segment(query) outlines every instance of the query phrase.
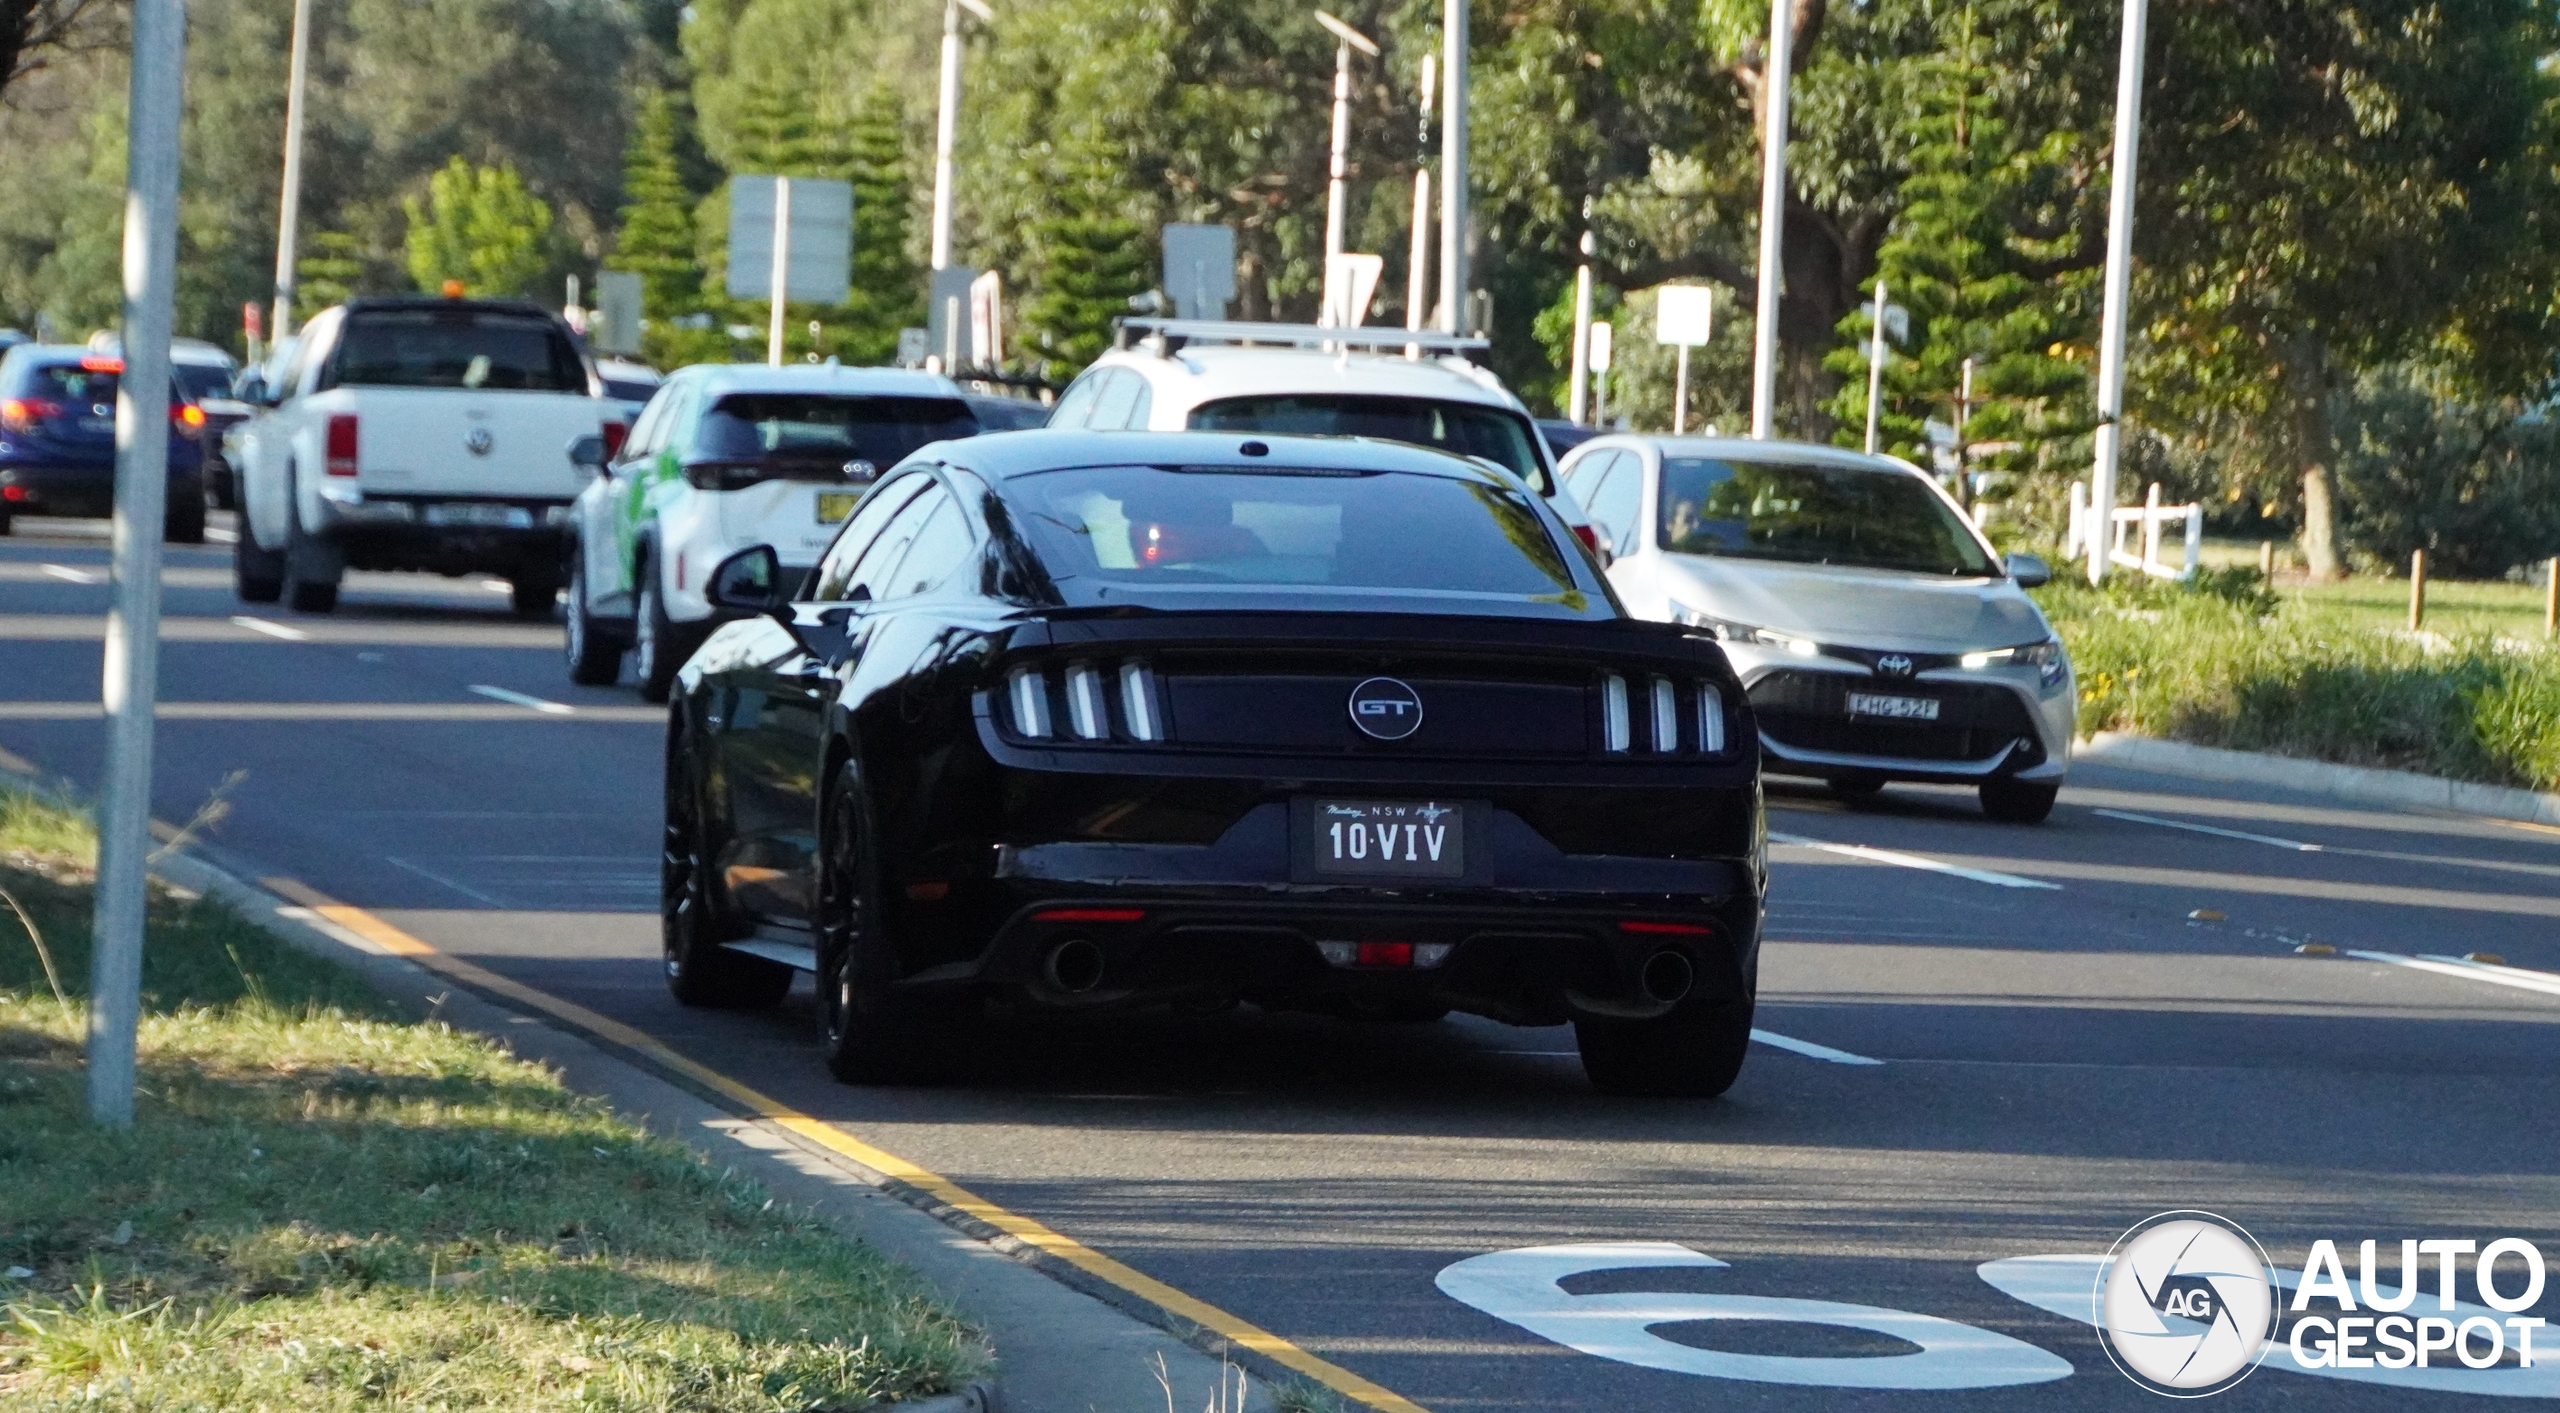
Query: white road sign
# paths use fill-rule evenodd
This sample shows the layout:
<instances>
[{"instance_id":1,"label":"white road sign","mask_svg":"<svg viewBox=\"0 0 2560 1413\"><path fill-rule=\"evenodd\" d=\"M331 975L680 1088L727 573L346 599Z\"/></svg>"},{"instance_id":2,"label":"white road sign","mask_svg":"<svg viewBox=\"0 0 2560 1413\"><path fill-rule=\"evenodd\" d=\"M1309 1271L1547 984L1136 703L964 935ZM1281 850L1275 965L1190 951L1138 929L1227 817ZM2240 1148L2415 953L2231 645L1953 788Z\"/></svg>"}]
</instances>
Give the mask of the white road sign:
<instances>
[{"instance_id":1,"label":"white road sign","mask_svg":"<svg viewBox=\"0 0 2560 1413\"><path fill-rule=\"evenodd\" d=\"M789 300L822 304L841 303L848 295L852 239L853 190L848 182L807 178L790 178L787 290ZM764 301L771 297L776 230L776 178L769 176L737 176L731 182L727 293L734 299Z\"/></svg>"}]
</instances>

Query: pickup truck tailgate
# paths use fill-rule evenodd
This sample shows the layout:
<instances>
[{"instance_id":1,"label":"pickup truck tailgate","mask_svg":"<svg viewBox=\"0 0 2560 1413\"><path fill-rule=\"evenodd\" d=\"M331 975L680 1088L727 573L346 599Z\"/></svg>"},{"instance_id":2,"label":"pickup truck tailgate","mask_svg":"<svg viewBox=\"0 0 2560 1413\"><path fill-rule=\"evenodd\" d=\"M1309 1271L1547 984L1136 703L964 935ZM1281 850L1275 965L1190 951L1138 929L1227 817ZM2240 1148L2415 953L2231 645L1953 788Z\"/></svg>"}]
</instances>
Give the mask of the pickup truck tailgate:
<instances>
[{"instance_id":1,"label":"pickup truck tailgate","mask_svg":"<svg viewBox=\"0 0 2560 1413\"><path fill-rule=\"evenodd\" d=\"M470 498L536 498L568 502L584 487L584 477L568 457L568 446L578 437L596 433L605 421L619 421L619 404L569 393L449 389L365 388L357 399L359 481L368 494Z\"/></svg>"}]
</instances>

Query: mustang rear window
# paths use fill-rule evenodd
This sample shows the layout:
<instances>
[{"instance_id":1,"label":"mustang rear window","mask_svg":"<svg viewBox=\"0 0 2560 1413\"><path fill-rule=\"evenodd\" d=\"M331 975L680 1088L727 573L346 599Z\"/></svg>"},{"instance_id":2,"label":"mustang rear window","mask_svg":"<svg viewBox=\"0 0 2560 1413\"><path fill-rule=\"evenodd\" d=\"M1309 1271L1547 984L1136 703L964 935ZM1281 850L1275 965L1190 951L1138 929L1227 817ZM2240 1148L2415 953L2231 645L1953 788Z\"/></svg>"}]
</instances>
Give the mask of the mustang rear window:
<instances>
[{"instance_id":1,"label":"mustang rear window","mask_svg":"<svg viewBox=\"0 0 2560 1413\"><path fill-rule=\"evenodd\" d=\"M1576 588L1564 556L1530 506L1514 491L1470 480L1409 473L1247 472L1104 466L1045 472L1014 480L1036 546L1054 578L1165 587L1314 586L1527 596L1568 594Z\"/></svg>"}]
</instances>

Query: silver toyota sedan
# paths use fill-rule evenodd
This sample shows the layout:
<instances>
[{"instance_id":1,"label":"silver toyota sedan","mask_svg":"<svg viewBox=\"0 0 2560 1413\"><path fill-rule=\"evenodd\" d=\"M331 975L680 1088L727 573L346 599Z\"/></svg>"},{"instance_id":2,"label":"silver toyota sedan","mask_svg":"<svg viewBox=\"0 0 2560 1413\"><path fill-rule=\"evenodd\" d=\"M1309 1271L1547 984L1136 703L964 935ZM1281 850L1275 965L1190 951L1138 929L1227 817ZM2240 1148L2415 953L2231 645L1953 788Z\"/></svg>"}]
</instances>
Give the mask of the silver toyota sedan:
<instances>
[{"instance_id":1,"label":"silver toyota sedan","mask_svg":"<svg viewBox=\"0 0 2560 1413\"><path fill-rule=\"evenodd\" d=\"M1732 439L1608 435L1577 446L1560 469L1564 485L1585 507L1610 556L1609 579L1634 615L1711 628L1721 640L1757 714L1766 770L1821 779L1842 796L1863 797L1896 780L1974 784L1991 818L2028 824L2046 819L2067 772L2076 719L2076 682L2060 641L2023 589L2047 582L2051 571L2033 555L2001 557L1948 494L1926 475L1901 460L1806 444Z\"/></svg>"}]
</instances>

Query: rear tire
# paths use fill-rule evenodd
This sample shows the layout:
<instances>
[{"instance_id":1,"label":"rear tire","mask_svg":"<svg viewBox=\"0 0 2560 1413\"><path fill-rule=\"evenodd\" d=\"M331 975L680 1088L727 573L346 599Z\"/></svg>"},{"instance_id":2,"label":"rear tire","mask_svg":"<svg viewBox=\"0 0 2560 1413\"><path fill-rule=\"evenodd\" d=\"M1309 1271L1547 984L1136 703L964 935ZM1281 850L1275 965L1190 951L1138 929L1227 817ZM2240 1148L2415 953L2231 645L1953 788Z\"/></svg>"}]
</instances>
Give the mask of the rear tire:
<instances>
[{"instance_id":1,"label":"rear tire","mask_svg":"<svg viewBox=\"0 0 2560 1413\"><path fill-rule=\"evenodd\" d=\"M237 595L244 603L271 604L278 602L284 592L286 559L282 552L268 550L258 545L247 518L243 515L234 546L235 587Z\"/></svg>"},{"instance_id":2,"label":"rear tire","mask_svg":"<svg viewBox=\"0 0 2560 1413\"><path fill-rule=\"evenodd\" d=\"M857 772L848 764L839 766L822 802L818 889L818 1024L822 1055L832 1076L847 1084L912 1084L930 1078L934 1069L929 1051L934 1039L924 1004L888 984L894 963L882 933L876 858Z\"/></svg>"},{"instance_id":3,"label":"rear tire","mask_svg":"<svg viewBox=\"0 0 2560 1413\"><path fill-rule=\"evenodd\" d=\"M171 501L168 506L164 528L164 541L171 544L200 545L206 542L207 513L203 498L199 495Z\"/></svg>"},{"instance_id":4,"label":"rear tire","mask_svg":"<svg viewBox=\"0 0 2560 1413\"><path fill-rule=\"evenodd\" d=\"M624 651L587 612L586 579L581 551L572 550L569 565L564 635L569 677L574 684L585 686L610 686L619 678Z\"/></svg>"},{"instance_id":5,"label":"rear tire","mask_svg":"<svg viewBox=\"0 0 2560 1413\"><path fill-rule=\"evenodd\" d=\"M677 674L703 637L689 625L678 624L667 616L659 584L659 570L654 547L646 547L641 556L635 589L634 664L642 700L659 704L669 700Z\"/></svg>"},{"instance_id":6,"label":"rear tire","mask_svg":"<svg viewBox=\"0 0 2560 1413\"><path fill-rule=\"evenodd\" d=\"M559 571L555 568L522 571L510 578L511 606L517 616L529 618L549 618L556 610L562 585Z\"/></svg>"},{"instance_id":7,"label":"rear tire","mask_svg":"<svg viewBox=\"0 0 2560 1413\"><path fill-rule=\"evenodd\" d=\"M1984 814L1995 821L2020 824L2036 824L2046 820L2054 807L2060 788L2058 784L2032 784L2011 780L1990 780L1980 786L1980 798Z\"/></svg>"},{"instance_id":8,"label":"rear tire","mask_svg":"<svg viewBox=\"0 0 2560 1413\"><path fill-rule=\"evenodd\" d=\"M336 609L345 562L336 547L308 535L300 525L298 489L288 499L287 543L284 552L284 597L292 611L327 615Z\"/></svg>"},{"instance_id":9,"label":"rear tire","mask_svg":"<svg viewBox=\"0 0 2560 1413\"><path fill-rule=\"evenodd\" d=\"M1634 1096L1707 1098L1723 1094L1736 1080L1748 1050L1755 1001L1747 997L1723 1002L1684 1002L1662 1017L1640 1021L1576 1019L1575 1028L1583 1066L1591 1083L1605 1093Z\"/></svg>"},{"instance_id":10,"label":"rear tire","mask_svg":"<svg viewBox=\"0 0 2560 1413\"><path fill-rule=\"evenodd\" d=\"M662 951L664 975L673 998L689 1008L768 1009L780 1004L790 990L795 972L788 966L720 946L710 913L709 880L698 802L687 767L690 733L680 725L671 725L666 773L664 841L662 847Z\"/></svg>"},{"instance_id":11,"label":"rear tire","mask_svg":"<svg viewBox=\"0 0 2560 1413\"><path fill-rule=\"evenodd\" d=\"M0 511L0 537L10 536L13 532L13 516L11 512Z\"/></svg>"}]
</instances>

